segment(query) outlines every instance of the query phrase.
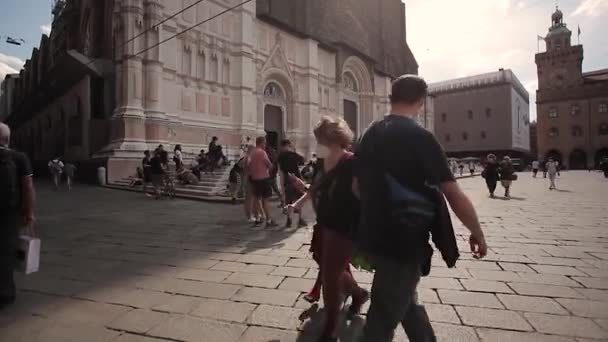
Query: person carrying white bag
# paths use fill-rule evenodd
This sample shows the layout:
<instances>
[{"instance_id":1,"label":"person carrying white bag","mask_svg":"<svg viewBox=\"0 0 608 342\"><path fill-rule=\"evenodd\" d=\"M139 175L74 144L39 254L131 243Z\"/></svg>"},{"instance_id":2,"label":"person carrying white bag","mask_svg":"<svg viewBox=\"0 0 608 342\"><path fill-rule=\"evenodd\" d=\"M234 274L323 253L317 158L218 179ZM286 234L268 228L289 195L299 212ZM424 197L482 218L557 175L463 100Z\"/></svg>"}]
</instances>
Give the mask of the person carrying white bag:
<instances>
[{"instance_id":1,"label":"person carrying white bag","mask_svg":"<svg viewBox=\"0 0 608 342\"><path fill-rule=\"evenodd\" d=\"M16 289L14 281L14 271L16 264L17 253L19 241L20 230L27 235L33 235L35 196L33 181L33 173L30 161L25 154L9 149L10 135L10 129L6 124L0 123L0 311L14 303L16 299Z\"/></svg>"}]
</instances>

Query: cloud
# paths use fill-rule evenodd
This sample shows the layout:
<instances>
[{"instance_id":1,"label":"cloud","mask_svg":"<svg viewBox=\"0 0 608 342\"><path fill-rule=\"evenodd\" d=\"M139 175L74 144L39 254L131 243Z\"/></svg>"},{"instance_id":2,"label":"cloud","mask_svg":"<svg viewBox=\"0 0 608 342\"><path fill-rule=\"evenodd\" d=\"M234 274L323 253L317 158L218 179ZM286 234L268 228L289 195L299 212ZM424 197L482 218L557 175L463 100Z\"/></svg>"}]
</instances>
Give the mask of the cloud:
<instances>
[{"instance_id":1,"label":"cloud","mask_svg":"<svg viewBox=\"0 0 608 342\"><path fill-rule=\"evenodd\" d=\"M572 14L574 16L581 16L598 17L604 14L608 14L608 0L583 0L574 11Z\"/></svg>"},{"instance_id":2,"label":"cloud","mask_svg":"<svg viewBox=\"0 0 608 342\"><path fill-rule=\"evenodd\" d=\"M0 53L0 81L4 80L6 74L17 73L24 66L24 61L16 57L7 55Z\"/></svg>"},{"instance_id":3,"label":"cloud","mask_svg":"<svg viewBox=\"0 0 608 342\"><path fill-rule=\"evenodd\" d=\"M45 25L41 25L40 28L40 29L43 34L49 35L51 31L51 25L49 24Z\"/></svg>"}]
</instances>

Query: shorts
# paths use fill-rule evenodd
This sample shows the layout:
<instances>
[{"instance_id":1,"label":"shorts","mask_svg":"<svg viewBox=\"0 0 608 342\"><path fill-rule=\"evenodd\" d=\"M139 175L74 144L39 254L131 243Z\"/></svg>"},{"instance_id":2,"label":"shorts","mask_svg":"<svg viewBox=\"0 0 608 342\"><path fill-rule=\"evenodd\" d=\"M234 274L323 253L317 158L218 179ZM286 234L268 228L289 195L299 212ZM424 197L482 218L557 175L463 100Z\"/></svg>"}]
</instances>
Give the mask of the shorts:
<instances>
[{"instance_id":1,"label":"shorts","mask_svg":"<svg viewBox=\"0 0 608 342\"><path fill-rule=\"evenodd\" d=\"M284 184L285 194L285 200L286 204L291 204L295 203L298 199L302 197L304 194L295 188L291 183L292 182L288 182Z\"/></svg>"},{"instance_id":2,"label":"shorts","mask_svg":"<svg viewBox=\"0 0 608 342\"><path fill-rule=\"evenodd\" d=\"M501 185L505 188L509 188L511 186L512 182L511 180L501 180Z\"/></svg>"},{"instance_id":3,"label":"shorts","mask_svg":"<svg viewBox=\"0 0 608 342\"><path fill-rule=\"evenodd\" d=\"M252 192L255 197L265 199L272 197L272 189L271 180L269 179L255 180L251 179L250 184L252 188Z\"/></svg>"}]
</instances>

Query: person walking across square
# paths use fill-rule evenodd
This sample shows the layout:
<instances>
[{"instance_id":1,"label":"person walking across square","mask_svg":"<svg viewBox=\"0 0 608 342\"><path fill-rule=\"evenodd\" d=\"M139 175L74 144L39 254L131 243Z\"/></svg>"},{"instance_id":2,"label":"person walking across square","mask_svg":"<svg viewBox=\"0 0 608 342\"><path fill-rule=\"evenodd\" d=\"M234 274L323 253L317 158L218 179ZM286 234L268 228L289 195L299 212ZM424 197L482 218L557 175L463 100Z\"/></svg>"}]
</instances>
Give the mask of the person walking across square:
<instances>
[{"instance_id":1,"label":"person walking across square","mask_svg":"<svg viewBox=\"0 0 608 342\"><path fill-rule=\"evenodd\" d=\"M546 164L546 168L548 176L550 180L550 185L549 189L551 190L555 190L556 188L555 180L558 173L558 166L557 162L550 158L548 162Z\"/></svg>"},{"instance_id":2,"label":"person walking across square","mask_svg":"<svg viewBox=\"0 0 608 342\"><path fill-rule=\"evenodd\" d=\"M251 179L251 183L253 194L253 207L260 206L262 214L266 221L266 227L274 227L278 224L273 220L271 211L270 200L272 195L271 174L273 168L273 164L270 160L265 150L266 146L266 141L265 137L258 137L256 140L256 146L249 157L248 164L248 171ZM262 223L260 218L256 218L255 224L258 225Z\"/></svg>"},{"instance_id":3,"label":"person walking across square","mask_svg":"<svg viewBox=\"0 0 608 342\"><path fill-rule=\"evenodd\" d=\"M17 293L14 280L14 269L16 265L17 246L20 229L25 229L29 235L33 235L35 196L32 167L27 156L9 148L10 134L10 127L0 122L0 312L15 302Z\"/></svg>"},{"instance_id":4,"label":"person walking across square","mask_svg":"<svg viewBox=\"0 0 608 342\"><path fill-rule=\"evenodd\" d=\"M359 249L368 255L375 272L372 286L371 303L361 342L388 342L393 341L395 327L401 322L410 342L426 342L437 341L425 308L417 303L416 289L422 275L429 273L432 250L429 244L430 229L433 229L433 239L446 239L439 249L444 256L450 254L445 263L453 267L458 255L453 229L450 222L448 230L443 230L446 211L444 195L457 216L471 233L469 240L472 253L477 258L485 257L487 250L485 239L473 205L457 183L449 167L445 153L433 134L420 127L413 118L421 112L427 95L427 83L417 75L404 75L393 81L390 94L391 113L370 126L362 137L356 152L357 167L354 188L358 189L361 201L361 215L357 243ZM434 204L441 205L441 210L431 210ZM436 217L441 217L441 225L434 224ZM436 235L433 227L440 229L442 233ZM418 210L408 211L415 206Z\"/></svg>"}]
</instances>

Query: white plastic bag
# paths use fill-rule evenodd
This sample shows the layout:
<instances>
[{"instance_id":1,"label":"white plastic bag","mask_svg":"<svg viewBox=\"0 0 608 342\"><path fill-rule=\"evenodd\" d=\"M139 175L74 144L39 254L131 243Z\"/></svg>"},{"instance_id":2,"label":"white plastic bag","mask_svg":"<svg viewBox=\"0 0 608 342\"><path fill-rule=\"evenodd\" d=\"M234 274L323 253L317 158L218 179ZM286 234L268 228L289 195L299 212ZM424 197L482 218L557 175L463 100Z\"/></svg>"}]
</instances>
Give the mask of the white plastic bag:
<instances>
[{"instance_id":1,"label":"white plastic bag","mask_svg":"<svg viewBox=\"0 0 608 342\"><path fill-rule=\"evenodd\" d=\"M26 274L30 274L39 271L40 249L41 243L40 239L31 236L21 235L19 239L18 250L18 255L17 270Z\"/></svg>"}]
</instances>

